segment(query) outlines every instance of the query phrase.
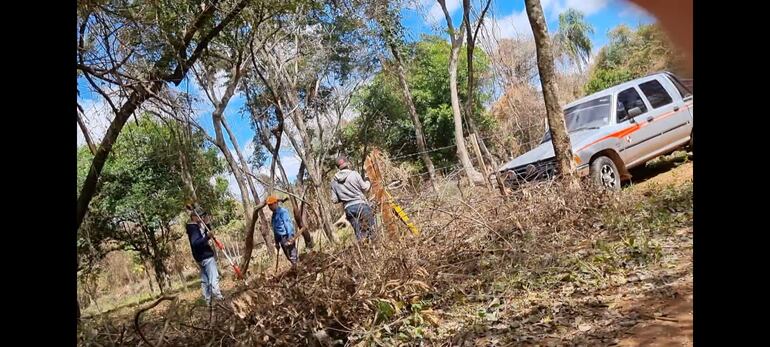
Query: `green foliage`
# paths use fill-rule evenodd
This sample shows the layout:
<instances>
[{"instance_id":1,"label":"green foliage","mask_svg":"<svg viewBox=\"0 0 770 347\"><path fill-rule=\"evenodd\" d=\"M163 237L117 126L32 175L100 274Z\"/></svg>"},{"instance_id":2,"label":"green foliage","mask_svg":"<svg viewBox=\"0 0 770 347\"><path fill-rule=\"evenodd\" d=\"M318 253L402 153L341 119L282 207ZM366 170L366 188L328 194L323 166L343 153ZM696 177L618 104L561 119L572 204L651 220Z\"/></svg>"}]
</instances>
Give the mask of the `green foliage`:
<instances>
[{"instance_id":1,"label":"green foliage","mask_svg":"<svg viewBox=\"0 0 770 347\"><path fill-rule=\"evenodd\" d=\"M559 23L558 30L555 36L555 40L558 45L571 60L579 67L588 63L592 48L592 43L589 36L594 33L593 26L586 22L583 13L577 10L571 8L559 15Z\"/></svg>"},{"instance_id":2,"label":"green foliage","mask_svg":"<svg viewBox=\"0 0 770 347\"><path fill-rule=\"evenodd\" d=\"M633 73L622 67L620 67L613 69L598 68L592 72L590 79L585 86L586 93L593 93L633 79L637 77Z\"/></svg>"},{"instance_id":3,"label":"green foliage","mask_svg":"<svg viewBox=\"0 0 770 347\"><path fill-rule=\"evenodd\" d=\"M99 192L91 202L89 213L78 234L78 251L83 260L98 260L110 249L134 250L139 257L153 262L157 274L166 271L162 263L169 255L169 244L183 235L172 233L171 224L175 221L183 223L187 220L177 220L185 205L191 198L185 189L181 156L185 156L189 165L189 173L196 191L199 203L213 213L223 223L234 217L234 205L227 197L227 181L217 177L213 186L209 181L214 177L224 172L224 167L214 148L204 146L202 133L193 132L192 137L182 141L180 137L187 133L179 125L159 122L147 117L141 117L137 123L127 124L117 141L102 173ZM91 161L91 154L85 147L78 150L78 186L82 185Z\"/></svg>"},{"instance_id":4,"label":"green foliage","mask_svg":"<svg viewBox=\"0 0 770 347\"><path fill-rule=\"evenodd\" d=\"M620 25L612 30L609 34L609 43L601 49L597 57L585 88L586 93L593 93L620 83L658 71L666 70L681 74L682 68L682 56L674 51L673 47L658 24L640 25L635 31L624 25Z\"/></svg>"},{"instance_id":5,"label":"green foliage","mask_svg":"<svg viewBox=\"0 0 770 347\"><path fill-rule=\"evenodd\" d=\"M412 153L417 151L414 128L406 106L398 79L393 67L386 66L355 98L356 106L361 116L356 119L343 130L343 142L350 155L360 157L365 147L377 146L386 150L393 155ZM454 128L451 107L448 70L450 45L442 38L435 36L423 36L420 41L405 47L404 67L416 110L420 118L426 138L428 149L448 146L454 144ZM483 105L490 98L489 59L482 50L474 50L474 72L476 80L475 108L473 118L483 131L494 126L494 121L483 111ZM468 96L465 86L467 82L467 61L464 47L459 55L458 74L458 83L459 95L462 103ZM456 150L452 147L431 153L432 159L438 168L454 161ZM422 170L422 163L417 155L405 159L412 162Z\"/></svg>"}]
</instances>

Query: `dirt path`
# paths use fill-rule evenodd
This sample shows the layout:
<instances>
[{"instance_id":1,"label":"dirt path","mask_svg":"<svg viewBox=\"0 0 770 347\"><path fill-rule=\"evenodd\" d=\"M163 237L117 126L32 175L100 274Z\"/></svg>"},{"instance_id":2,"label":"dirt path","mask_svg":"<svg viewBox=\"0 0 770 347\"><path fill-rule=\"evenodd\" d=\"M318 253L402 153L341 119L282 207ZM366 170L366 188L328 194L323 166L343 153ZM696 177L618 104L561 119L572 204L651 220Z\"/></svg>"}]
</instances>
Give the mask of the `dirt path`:
<instances>
[{"instance_id":1,"label":"dirt path","mask_svg":"<svg viewBox=\"0 0 770 347\"><path fill-rule=\"evenodd\" d=\"M639 302L628 300L620 303L630 310L638 308L642 316L648 318L633 327L629 332L630 336L623 339L617 344L621 346L693 346L693 297L692 274L692 250L691 248L679 257L674 267L688 274L671 283L671 295L667 297L655 297ZM640 184L630 187L634 192L646 194L651 186L666 184L681 184L692 179L692 162L670 158L661 165L674 168L644 180ZM677 235L685 237L692 236L692 228L678 230Z\"/></svg>"},{"instance_id":2,"label":"dirt path","mask_svg":"<svg viewBox=\"0 0 770 347\"><path fill-rule=\"evenodd\" d=\"M652 313L653 317L640 323L631 329L630 336L621 340L618 346L692 346L693 330L692 302L693 294L691 281L674 287L673 297L666 299L654 299L644 303L645 310Z\"/></svg>"},{"instance_id":3,"label":"dirt path","mask_svg":"<svg viewBox=\"0 0 770 347\"><path fill-rule=\"evenodd\" d=\"M632 170L633 178L629 189L634 192L644 193L648 191L651 186L661 185L680 184L692 180L693 168L693 162L689 160L688 154L681 152L677 152L671 155L659 158L649 163L645 167Z\"/></svg>"}]
</instances>

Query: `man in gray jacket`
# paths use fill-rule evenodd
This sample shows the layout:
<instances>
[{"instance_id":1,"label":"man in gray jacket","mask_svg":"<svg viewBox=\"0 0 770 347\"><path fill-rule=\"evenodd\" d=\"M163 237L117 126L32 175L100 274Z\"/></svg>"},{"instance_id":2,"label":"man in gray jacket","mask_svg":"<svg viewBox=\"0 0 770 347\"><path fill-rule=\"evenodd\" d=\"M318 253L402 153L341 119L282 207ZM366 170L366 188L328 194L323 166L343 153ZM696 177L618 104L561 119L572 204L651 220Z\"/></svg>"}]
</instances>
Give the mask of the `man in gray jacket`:
<instances>
[{"instance_id":1,"label":"man in gray jacket","mask_svg":"<svg viewBox=\"0 0 770 347\"><path fill-rule=\"evenodd\" d=\"M349 168L349 163L346 157L340 155L336 161L339 170L335 175L331 183L331 197L333 203L343 203L346 217L353 227L358 241L363 238L374 239L375 225L375 221L373 213L365 194L370 188L371 184L368 180L364 180L359 173Z\"/></svg>"}]
</instances>

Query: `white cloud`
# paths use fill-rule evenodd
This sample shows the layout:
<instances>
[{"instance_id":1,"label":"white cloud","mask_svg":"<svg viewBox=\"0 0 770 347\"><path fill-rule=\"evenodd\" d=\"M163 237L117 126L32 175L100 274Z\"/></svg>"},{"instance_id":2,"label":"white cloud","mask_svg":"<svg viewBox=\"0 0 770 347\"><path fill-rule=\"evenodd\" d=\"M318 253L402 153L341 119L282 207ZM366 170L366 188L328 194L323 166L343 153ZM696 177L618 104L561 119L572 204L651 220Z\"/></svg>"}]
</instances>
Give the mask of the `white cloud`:
<instances>
[{"instance_id":1,"label":"white cloud","mask_svg":"<svg viewBox=\"0 0 770 347\"><path fill-rule=\"evenodd\" d=\"M252 157L255 149L255 144L252 138L247 141L243 146L243 148L242 152L245 157L247 161Z\"/></svg>"},{"instance_id":2,"label":"white cloud","mask_svg":"<svg viewBox=\"0 0 770 347\"><path fill-rule=\"evenodd\" d=\"M631 2L625 2L622 4L626 7L619 13L619 17L628 17L639 18L652 17L647 11Z\"/></svg>"},{"instance_id":3,"label":"white cloud","mask_svg":"<svg viewBox=\"0 0 770 347\"><path fill-rule=\"evenodd\" d=\"M296 177L301 161L298 155L292 150L282 150L280 153L281 162L290 181L294 181ZM228 165L228 172L220 177L227 179L228 185L228 190L231 196L237 200L241 200L240 190L236 178L229 170ZM242 153L247 160L251 159L255 144L252 139L242 146ZM261 167L258 172L253 173L258 174L270 175L270 159L267 164ZM259 182L255 182L257 191L260 196L264 198L265 189ZM237 154L234 149L229 150L237 161ZM224 155L220 152L217 157L224 159ZM281 141L285 143L289 141Z\"/></svg>"},{"instance_id":4,"label":"white cloud","mask_svg":"<svg viewBox=\"0 0 770 347\"><path fill-rule=\"evenodd\" d=\"M486 25L487 34L483 35L482 39L485 40L486 47L496 48L494 41L505 38L512 38L524 40L533 38L531 27L525 8L519 11L514 11L509 14L502 17L490 17L486 19ZM551 22L557 20L558 15L570 8L576 9L582 12L587 16L593 15L607 6L610 0L542 0L541 4L547 20ZM549 27L552 32L557 27Z\"/></svg>"},{"instance_id":5,"label":"white cloud","mask_svg":"<svg viewBox=\"0 0 770 347\"><path fill-rule=\"evenodd\" d=\"M81 117L90 135L93 142L98 146L107 130L114 116L113 112L107 102L100 96L95 99L85 99L77 100L83 109L84 113ZM79 147L86 144L84 135L81 131L80 126L77 126L77 144Z\"/></svg>"},{"instance_id":6,"label":"white cloud","mask_svg":"<svg viewBox=\"0 0 770 347\"><path fill-rule=\"evenodd\" d=\"M543 0L539 3L541 3L541 7L545 10L543 11L547 11L552 8L553 4L554 6L558 0ZM526 12L524 11L526 10L522 9L523 12Z\"/></svg>"},{"instance_id":7,"label":"white cloud","mask_svg":"<svg viewBox=\"0 0 770 347\"><path fill-rule=\"evenodd\" d=\"M223 70L220 70L215 73L214 78L214 82L212 87L214 95L213 96L214 98L219 99L224 95L226 88L226 84L228 81L227 76L227 72Z\"/></svg>"},{"instance_id":8,"label":"white cloud","mask_svg":"<svg viewBox=\"0 0 770 347\"><path fill-rule=\"evenodd\" d=\"M561 4L562 6L557 8L556 15L560 14L562 12L567 9L572 8L578 10L582 12L587 16L589 16L596 13L608 5L609 0L566 0Z\"/></svg>"},{"instance_id":9,"label":"white cloud","mask_svg":"<svg viewBox=\"0 0 770 347\"><path fill-rule=\"evenodd\" d=\"M291 182L295 179L301 163L301 159L299 157L296 153L292 153L289 155L281 155L281 162L288 177Z\"/></svg>"},{"instance_id":10,"label":"white cloud","mask_svg":"<svg viewBox=\"0 0 770 347\"><path fill-rule=\"evenodd\" d=\"M445 20L445 16L442 7L436 0L431 7L426 17L426 21L431 25L435 25L439 23L443 23ZM449 12L450 16L456 12L461 6L460 0L447 0L446 3L447 11ZM427 5L428 1L423 1L422 4Z\"/></svg>"},{"instance_id":11,"label":"white cloud","mask_svg":"<svg viewBox=\"0 0 770 347\"><path fill-rule=\"evenodd\" d=\"M223 97L230 79L227 71L223 70L219 70L215 75L213 84L214 96L216 99L220 99ZM236 89L230 101L231 103L236 99L242 96L242 93L237 89Z\"/></svg>"},{"instance_id":12,"label":"white cloud","mask_svg":"<svg viewBox=\"0 0 770 347\"><path fill-rule=\"evenodd\" d=\"M301 160L298 155L294 152L286 153L286 151L281 151L280 155L279 153L281 163L286 173L288 179L292 182L295 180L300 166L301 164ZM269 176L271 167L270 164L272 160L268 159L267 163L260 168L258 173ZM280 173L276 172L276 177L280 177Z\"/></svg>"},{"instance_id":13,"label":"white cloud","mask_svg":"<svg viewBox=\"0 0 770 347\"><path fill-rule=\"evenodd\" d=\"M426 8L437 1L433 0L407 0L404 4L404 8L409 9L407 10L419 11Z\"/></svg>"},{"instance_id":14,"label":"white cloud","mask_svg":"<svg viewBox=\"0 0 770 347\"><path fill-rule=\"evenodd\" d=\"M523 39L532 37L532 32L528 17L525 10L514 12L508 15L498 19L491 19L488 24L494 37L499 39L504 38L516 38Z\"/></svg>"}]
</instances>

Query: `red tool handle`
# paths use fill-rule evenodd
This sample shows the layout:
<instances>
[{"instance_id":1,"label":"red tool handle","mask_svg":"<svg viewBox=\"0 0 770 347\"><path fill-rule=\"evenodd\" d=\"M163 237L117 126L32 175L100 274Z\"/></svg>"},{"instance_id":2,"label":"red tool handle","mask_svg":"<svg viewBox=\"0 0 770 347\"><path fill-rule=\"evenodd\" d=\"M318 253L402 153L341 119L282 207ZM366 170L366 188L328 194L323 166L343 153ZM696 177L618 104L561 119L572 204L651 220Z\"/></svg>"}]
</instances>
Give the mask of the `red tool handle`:
<instances>
[{"instance_id":1,"label":"red tool handle","mask_svg":"<svg viewBox=\"0 0 770 347\"><path fill-rule=\"evenodd\" d=\"M218 249L223 250L224 248L223 244L217 239L216 238L212 238L215 244Z\"/></svg>"}]
</instances>

